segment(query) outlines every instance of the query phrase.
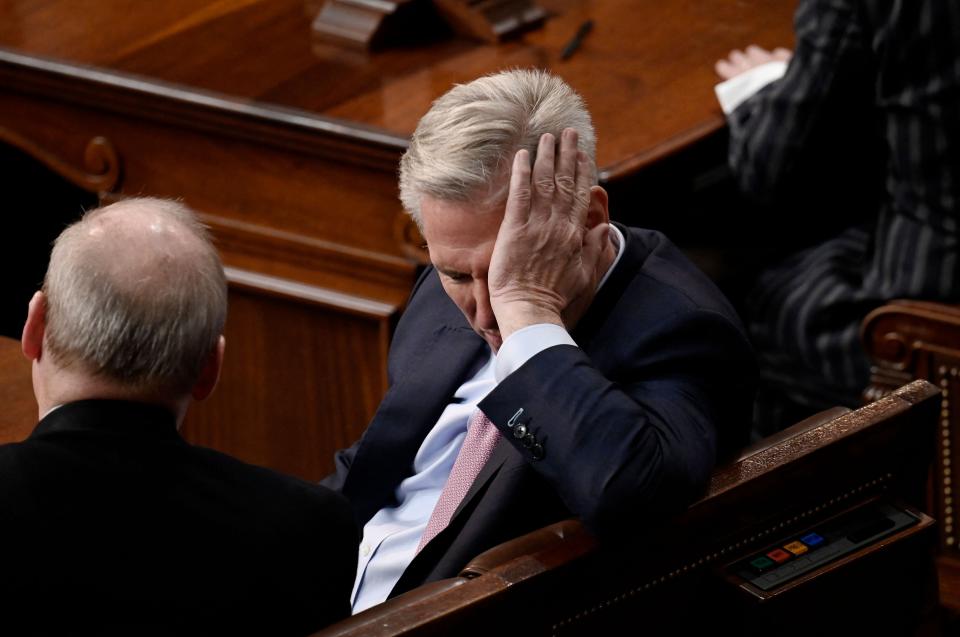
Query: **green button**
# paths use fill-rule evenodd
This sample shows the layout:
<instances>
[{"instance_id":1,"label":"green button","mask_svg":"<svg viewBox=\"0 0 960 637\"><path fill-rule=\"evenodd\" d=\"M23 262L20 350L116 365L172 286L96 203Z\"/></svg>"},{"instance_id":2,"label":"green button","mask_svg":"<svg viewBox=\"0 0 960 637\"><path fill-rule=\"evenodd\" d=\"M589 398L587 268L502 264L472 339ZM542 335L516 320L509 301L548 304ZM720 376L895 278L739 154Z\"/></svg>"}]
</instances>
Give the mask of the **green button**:
<instances>
[{"instance_id":1,"label":"green button","mask_svg":"<svg viewBox=\"0 0 960 637\"><path fill-rule=\"evenodd\" d=\"M763 571L775 565L775 563L770 559L764 556L756 558L749 563L754 568L759 571Z\"/></svg>"}]
</instances>

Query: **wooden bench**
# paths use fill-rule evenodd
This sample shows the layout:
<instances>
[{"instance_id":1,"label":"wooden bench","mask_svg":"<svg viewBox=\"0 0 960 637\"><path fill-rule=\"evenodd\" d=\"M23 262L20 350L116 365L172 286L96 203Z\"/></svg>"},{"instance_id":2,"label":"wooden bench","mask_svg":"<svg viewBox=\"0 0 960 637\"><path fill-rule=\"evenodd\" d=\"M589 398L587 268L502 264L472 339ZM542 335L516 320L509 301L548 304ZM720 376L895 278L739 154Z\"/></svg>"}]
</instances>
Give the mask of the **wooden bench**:
<instances>
[{"instance_id":1,"label":"wooden bench","mask_svg":"<svg viewBox=\"0 0 960 637\"><path fill-rule=\"evenodd\" d=\"M315 637L446 635L543 635L672 634L726 628L742 634L806 634L831 628L864 635L863 630L910 631L928 615L936 600L936 579L933 569L934 521L921 512L939 406L939 389L919 380L853 412L840 407L814 416L757 444L715 470L706 494L674 520L651 520L642 528L625 528L622 536L599 543L577 520L565 520L489 550L470 563L458 577L432 583L381 604L317 633ZM774 549L819 530L828 538L840 537L838 527L876 518L878 511L899 511L913 521L909 525L765 590L745 579L744 565Z\"/></svg>"}]
</instances>

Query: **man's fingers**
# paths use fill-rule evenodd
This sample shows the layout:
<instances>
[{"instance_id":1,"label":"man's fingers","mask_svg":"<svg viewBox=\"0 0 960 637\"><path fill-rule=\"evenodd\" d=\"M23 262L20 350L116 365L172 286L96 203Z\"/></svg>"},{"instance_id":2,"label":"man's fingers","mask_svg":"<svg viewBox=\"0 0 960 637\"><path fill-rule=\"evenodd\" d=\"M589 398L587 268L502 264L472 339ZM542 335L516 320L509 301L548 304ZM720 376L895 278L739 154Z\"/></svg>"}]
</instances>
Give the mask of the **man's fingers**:
<instances>
[{"instance_id":1,"label":"man's fingers","mask_svg":"<svg viewBox=\"0 0 960 637\"><path fill-rule=\"evenodd\" d=\"M537 153L532 172L532 195L531 212L534 216L538 213L545 214L550 213L550 206L555 190L555 153L556 141L553 135L549 133L545 133L540 137Z\"/></svg>"},{"instance_id":2,"label":"man's fingers","mask_svg":"<svg viewBox=\"0 0 960 637\"><path fill-rule=\"evenodd\" d=\"M515 155L512 167L509 189L503 224L514 223L525 223L529 217L531 206L531 190L530 179L531 173L529 153L526 149L520 149Z\"/></svg>"},{"instance_id":3,"label":"man's fingers","mask_svg":"<svg viewBox=\"0 0 960 637\"><path fill-rule=\"evenodd\" d=\"M579 135L576 130L569 128L562 131L558 158L555 136L547 133L540 137L536 159L531 169L528 152L524 150L518 151L514 157L504 222L514 221L525 223L535 216L541 221L554 212L565 215L579 224L585 222L592 181L592 167L586 155L578 150Z\"/></svg>"},{"instance_id":4,"label":"man's fingers","mask_svg":"<svg viewBox=\"0 0 960 637\"><path fill-rule=\"evenodd\" d=\"M558 196L556 201L563 210L569 209L571 201L573 201L577 184L578 158L578 132L570 127L562 130L560 148L560 155L556 163L556 173L554 178Z\"/></svg>"},{"instance_id":5,"label":"man's fingers","mask_svg":"<svg viewBox=\"0 0 960 637\"><path fill-rule=\"evenodd\" d=\"M600 257L605 246L609 240L610 226L605 224L599 224L584 235L582 253L582 266L584 271L588 273L596 272Z\"/></svg>"},{"instance_id":6,"label":"man's fingers","mask_svg":"<svg viewBox=\"0 0 960 637\"><path fill-rule=\"evenodd\" d=\"M571 215L578 226L582 227L585 225L591 197L591 187L593 184L593 167L587 154L582 151L578 151L576 156L577 162L576 182L573 197L573 201Z\"/></svg>"}]
</instances>

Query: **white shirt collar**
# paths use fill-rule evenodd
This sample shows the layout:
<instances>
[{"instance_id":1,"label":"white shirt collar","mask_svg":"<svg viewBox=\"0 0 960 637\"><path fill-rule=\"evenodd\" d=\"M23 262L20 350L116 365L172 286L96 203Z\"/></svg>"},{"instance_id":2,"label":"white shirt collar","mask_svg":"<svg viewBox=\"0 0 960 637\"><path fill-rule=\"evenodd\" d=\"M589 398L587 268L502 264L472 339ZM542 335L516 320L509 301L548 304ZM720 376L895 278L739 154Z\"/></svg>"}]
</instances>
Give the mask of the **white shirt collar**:
<instances>
[{"instance_id":1,"label":"white shirt collar","mask_svg":"<svg viewBox=\"0 0 960 637\"><path fill-rule=\"evenodd\" d=\"M617 254L614 260L598 284L597 289L599 291L610 276L613 271L620 260L625 251L625 238L617 226L613 224L608 224L611 230L610 239L617 247Z\"/></svg>"}]
</instances>

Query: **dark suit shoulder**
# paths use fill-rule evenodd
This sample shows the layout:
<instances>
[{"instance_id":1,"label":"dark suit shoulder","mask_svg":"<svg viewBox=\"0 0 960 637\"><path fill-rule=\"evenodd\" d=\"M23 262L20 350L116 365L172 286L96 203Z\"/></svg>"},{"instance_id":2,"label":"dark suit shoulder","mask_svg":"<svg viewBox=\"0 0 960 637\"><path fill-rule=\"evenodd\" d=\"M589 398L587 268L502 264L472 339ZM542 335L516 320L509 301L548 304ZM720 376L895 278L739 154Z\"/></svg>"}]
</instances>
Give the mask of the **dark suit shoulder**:
<instances>
[{"instance_id":1,"label":"dark suit shoulder","mask_svg":"<svg viewBox=\"0 0 960 637\"><path fill-rule=\"evenodd\" d=\"M209 448L198 446L189 446L189 453L202 461L211 472L227 484L231 484L240 492L249 489L269 498L260 504L286 511L290 514L305 518L317 513L321 513L346 520L352 520L349 505L343 496L323 486L268 468L247 463L231 456Z\"/></svg>"},{"instance_id":2,"label":"dark suit shoulder","mask_svg":"<svg viewBox=\"0 0 960 637\"><path fill-rule=\"evenodd\" d=\"M37 599L32 591L44 589L43 604L65 609L61 615L47 617L53 625L68 617L73 627L120 620L121 611L132 622L149 617L180 635L184 625L203 633L305 635L349 614L349 594L355 572L358 534L348 502L341 496L318 485L244 462L214 450L188 445L177 434L173 423L146 429L138 420L102 422L95 418L67 422L64 417L93 410L88 404L59 413L60 422L46 425L25 442L0 448L0 538L24 549L8 561L10 576L0 588L3 598L18 600L27 615ZM70 529L70 542L63 542L64 528Z\"/></svg>"},{"instance_id":3,"label":"dark suit shoulder","mask_svg":"<svg viewBox=\"0 0 960 637\"><path fill-rule=\"evenodd\" d=\"M665 291L672 291L681 307L689 309L700 309L718 312L739 322L736 313L725 296L707 276L667 237L658 231L639 228L631 228L631 239L641 243L646 253L643 264L637 275L645 278Z\"/></svg>"}]
</instances>

